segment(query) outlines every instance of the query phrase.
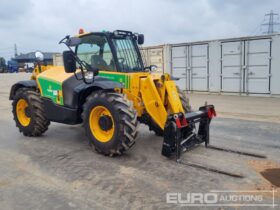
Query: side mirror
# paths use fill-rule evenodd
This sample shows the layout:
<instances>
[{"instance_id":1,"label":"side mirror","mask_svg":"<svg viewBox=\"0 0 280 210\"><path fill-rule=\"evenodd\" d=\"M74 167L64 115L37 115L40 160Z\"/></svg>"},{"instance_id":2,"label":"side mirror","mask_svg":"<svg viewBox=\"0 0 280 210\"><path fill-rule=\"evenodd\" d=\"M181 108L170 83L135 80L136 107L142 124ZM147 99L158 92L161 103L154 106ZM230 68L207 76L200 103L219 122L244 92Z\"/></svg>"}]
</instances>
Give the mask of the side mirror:
<instances>
[{"instance_id":1,"label":"side mirror","mask_svg":"<svg viewBox=\"0 0 280 210\"><path fill-rule=\"evenodd\" d=\"M35 57L38 62L40 62L44 60L44 56L42 52L38 51L35 52Z\"/></svg>"},{"instance_id":2,"label":"side mirror","mask_svg":"<svg viewBox=\"0 0 280 210\"><path fill-rule=\"evenodd\" d=\"M140 45L144 44L144 35L142 34L138 34L137 41L138 41L138 45Z\"/></svg>"},{"instance_id":3,"label":"side mirror","mask_svg":"<svg viewBox=\"0 0 280 210\"><path fill-rule=\"evenodd\" d=\"M64 51L63 54L63 59L65 71L67 73L74 73L76 70L76 61L74 53L71 51Z\"/></svg>"},{"instance_id":4,"label":"side mirror","mask_svg":"<svg viewBox=\"0 0 280 210\"><path fill-rule=\"evenodd\" d=\"M150 68L151 72L153 72L157 71L157 68L159 68L155 65L151 65Z\"/></svg>"},{"instance_id":5,"label":"side mirror","mask_svg":"<svg viewBox=\"0 0 280 210\"><path fill-rule=\"evenodd\" d=\"M156 72L156 71L158 67L155 65L151 65L144 68L145 71Z\"/></svg>"}]
</instances>

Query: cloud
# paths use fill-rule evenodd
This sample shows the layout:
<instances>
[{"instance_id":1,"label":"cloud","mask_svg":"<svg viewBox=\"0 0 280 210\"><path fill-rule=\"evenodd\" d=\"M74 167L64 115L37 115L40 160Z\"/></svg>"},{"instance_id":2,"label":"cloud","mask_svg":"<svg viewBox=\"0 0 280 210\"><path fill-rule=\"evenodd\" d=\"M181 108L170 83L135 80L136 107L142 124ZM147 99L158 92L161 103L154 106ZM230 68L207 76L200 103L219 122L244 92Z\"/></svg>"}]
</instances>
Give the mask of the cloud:
<instances>
[{"instance_id":1,"label":"cloud","mask_svg":"<svg viewBox=\"0 0 280 210\"><path fill-rule=\"evenodd\" d=\"M10 22L16 19L18 19L22 16L31 8L32 8L32 4L31 1L27 0L17 1L5 0L1 0L0 3L1 12L0 13L0 22Z\"/></svg>"},{"instance_id":2,"label":"cloud","mask_svg":"<svg viewBox=\"0 0 280 210\"><path fill-rule=\"evenodd\" d=\"M225 0L144 0L140 1L132 0L42 0L19 0L13 1L9 0L1 0L0 5L1 10L0 17L0 25L1 29L0 38L0 56L11 57L13 53L13 44L17 44L19 52L26 52L38 49L44 51L62 51L66 47L58 45L58 41L67 34L76 34L81 27L88 31L96 31L122 29L143 33L145 34L146 45L153 45L165 43L173 43L193 41L250 35L255 28L262 22L264 14L272 9L279 12L280 2L277 0L269 0L265 1L257 0L233 0L229 1Z\"/></svg>"}]
</instances>

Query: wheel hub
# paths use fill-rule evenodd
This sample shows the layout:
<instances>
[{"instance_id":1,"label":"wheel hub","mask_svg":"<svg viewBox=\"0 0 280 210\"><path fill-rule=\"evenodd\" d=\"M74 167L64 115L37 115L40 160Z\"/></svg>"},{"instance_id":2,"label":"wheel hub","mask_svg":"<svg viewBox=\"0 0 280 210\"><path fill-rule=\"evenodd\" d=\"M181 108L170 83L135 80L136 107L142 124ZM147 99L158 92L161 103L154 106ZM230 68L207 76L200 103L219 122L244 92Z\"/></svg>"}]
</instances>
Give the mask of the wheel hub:
<instances>
[{"instance_id":1,"label":"wheel hub","mask_svg":"<svg viewBox=\"0 0 280 210\"><path fill-rule=\"evenodd\" d=\"M110 111L104 106L102 106L100 105L93 108L90 113L89 119L90 127L92 134L96 139L97 140L103 143L105 143L111 140L113 137L115 131L114 124L114 119Z\"/></svg>"},{"instance_id":2,"label":"wheel hub","mask_svg":"<svg viewBox=\"0 0 280 210\"><path fill-rule=\"evenodd\" d=\"M31 120L30 115L30 108L28 108L28 104L26 100L25 99L21 99L17 102L16 109L17 118L21 125L25 127L29 125Z\"/></svg>"},{"instance_id":3,"label":"wheel hub","mask_svg":"<svg viewBox=\"0 0 280 210\"><path fill-rule=\"evenodd\" d=\"M104 131L108 131L109 130L113 127L113 123L111 117L107 115L104 115L100 117L99 120L99 124L100 128Z\"/></svg>"}]
</instances>

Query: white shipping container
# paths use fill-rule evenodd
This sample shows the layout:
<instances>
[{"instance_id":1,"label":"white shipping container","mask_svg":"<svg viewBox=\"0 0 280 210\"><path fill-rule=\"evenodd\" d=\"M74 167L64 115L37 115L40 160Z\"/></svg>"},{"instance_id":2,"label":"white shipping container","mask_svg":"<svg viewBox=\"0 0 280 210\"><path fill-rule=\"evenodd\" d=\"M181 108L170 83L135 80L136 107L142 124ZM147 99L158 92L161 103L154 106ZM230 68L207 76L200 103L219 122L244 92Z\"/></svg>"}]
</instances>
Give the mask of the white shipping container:
<instances>
[{"instance_id":1,"label":"white shipping container","mask_svg":"<svg viewBox=\"0 0 280 210\"><path fill-rule=\"evenodd\" d=\"M158 45L160 46L146 47L141 47L141 52L143 59L144 62L146 66L155 65L158 67L157 70L157 72L164 72L164 56L165 58L164 51L164 45Z\"/></svg>"},{"instance_id":2,"label":"white shipping container","mask_svg":"<svg viewBox=\"0 0 280 210\"><path fill-rule=\"evenodd\" d=\"M222 81L221 83L223 92L232 92L253 94L254 93L262 93L266 94L270 93L270 86L269 88L270 80L270 59L271 39L259 39L257 40L245 40L234 42L223 42L222 45Z\"/></svg>"},{"instance_id":3,"label":"white shipping container","mask_svg":"<svg viewBox=\"0 0 280 210\"><path fill-rule=\"evenodd\" d=\"M174 44L170 45L170 57L163 60L170 60L171 66L171 74L175 77L181 78L177 83L182 89L190 91L201 91L226 93L251 94L267 94L280 95L280 34L273 35L246 37L227 39L208 41L189 43Z\"/></svg>"},{"instance_id":4,"label":"white shipping container","mask_svg":"<svg viewBox=\"0 0 280 210\"><path fill-rule=\"evenodd\" d=\"M176 82L181 88L185 90L200 91L208 91L209 87L209 83L208 78L209 72L208 63L209 61L208 44L200 44L196 45L190 45L176 46L172 47L171 54L172 58L171 67L172 76L176 77L181 79Z\"/></svg>"},{"instance_id":5,"label":"white shipping container","mask_svg":"<svg viewBox=\"0 0 280 210\"><path fill-rule=\"evenodd\" d=\"M58 53L56 54L54 54L53 57L53 65L56 66L63 66L63 61L62 54Z\"/></svg>"}]
</instances>

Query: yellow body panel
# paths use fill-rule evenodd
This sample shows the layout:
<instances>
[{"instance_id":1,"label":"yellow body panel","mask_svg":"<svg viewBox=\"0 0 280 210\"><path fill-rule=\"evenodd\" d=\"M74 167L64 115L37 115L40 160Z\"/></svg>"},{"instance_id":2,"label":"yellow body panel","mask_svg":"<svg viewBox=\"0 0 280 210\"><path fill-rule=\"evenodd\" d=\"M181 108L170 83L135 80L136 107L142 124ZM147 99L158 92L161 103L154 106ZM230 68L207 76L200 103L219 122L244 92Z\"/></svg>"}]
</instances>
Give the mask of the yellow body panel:
<instances>
[{"instance_id":1,"label":"yellow body panel","mask_svg":"<svg viewBox=\"0 0 280 210\"><path fill-rule=\"evenodd\" d=\"M41 74L40 73L45 71L53 67L53 65L41 65L41 67L40 69L38 65L37 64L32 73L31 79L34 80L36 79L37 75Z\"/></svg>"},{"instance_id":2,"label":"yellow body panel","mask_svg":"<svg viewBox=\"0 0 280 210\"><path fill-rule=\"evenodd\" d=\"M63 81L64 81L73 75L73 73L66 73L63 66L55 66L51 68L50 68L36 76L36 81L41 94L42 94L42 88L39 81L38 83L38 81L40 78L43 79L50 80L56 83L61 85ZM59 96L60 98L62 95L62 90L58 90L58 99L56 100L59 100Z\"/></svg>"},{"instance_id":3,"label":"yellow body panel","mask_svg":"<svg viewBox=\"0 0 280 210\"><path fill-rule=\"evenodd\" d=\"M64 71L64 67L62 66L55 66L51 68L50 68L46 71L43 72L38 75L38 79L40 77L44 77L50 79L48 78L52 78L52 80L54 80L59 83L61 83L73 75L73 73L67 73Z\"/></svg>"},{"instance_id":4,"label":"yellow body panel","mask_svg":"<svg viewBox=\"0 0 280 210\"><path fill-rule=\"evenodd\" d=\"M153 119L161 128L165 128L164 127L167 117L167 111L154 83L154 80L149 76L141 79L140 86L140 90L142 97L143 102L147 112Z\"/></svg>"},{"instance_id":5,"label":"yellow body panel","mask_svg":"<svg viewBox=\"0 0 280 210\"><path fill-rule=\"evenodd\" d=\"M145 111L145 107L141 97L140 86L140 80L141 78L145 78L150 74L145 72L141 72L139 73L132 73L128 74L130 78L130 86L128 89L124 89L123 92L124 93L127 95L128 99L132 101L135 109L136 110L139 117L142 116Z\"/></svg>"},{"instance_id":6,"label":"yellow body panel","mask_svg":"<svg viewBox=\"0 0 280 210\"><path fill-rule=\"evenodd\" d=\"M167 108L171 109L168 111L171 113L175 113L184 112L184 110L179 96L175 82L170 80L171 81L166 81L164 82L164 86L166 90L167 96L167 100L169 104L169 107Z\"/></svg>"},{"instance_id":7,"label":"yellow body panel","mask_svg":"<svg viewBox=\"0 0 280 210\"><path fill-rule=\"evenodd\" d=\"M146 77L148 78L141 78L140 89L145 108L147 112L158 125L163 129L165 125L167 118L169 114L177 113L181 112L184 113L183 107L179 96L175 82L171 80L168 81L168 76L163 76L164 80L151 76Z\"/></svg>"}]
</instances>

